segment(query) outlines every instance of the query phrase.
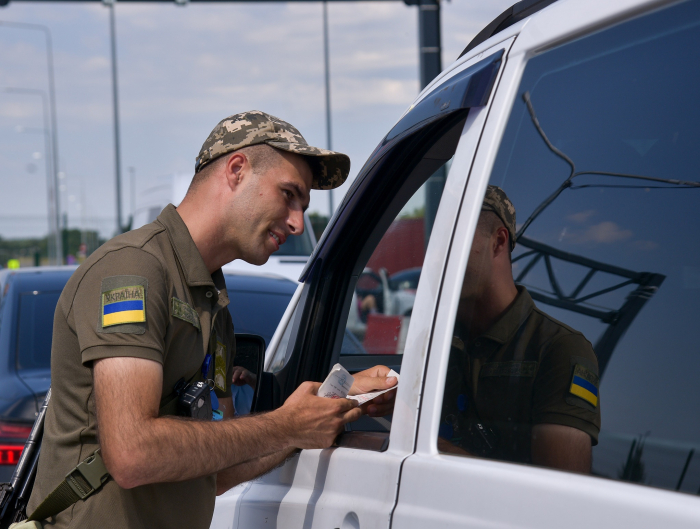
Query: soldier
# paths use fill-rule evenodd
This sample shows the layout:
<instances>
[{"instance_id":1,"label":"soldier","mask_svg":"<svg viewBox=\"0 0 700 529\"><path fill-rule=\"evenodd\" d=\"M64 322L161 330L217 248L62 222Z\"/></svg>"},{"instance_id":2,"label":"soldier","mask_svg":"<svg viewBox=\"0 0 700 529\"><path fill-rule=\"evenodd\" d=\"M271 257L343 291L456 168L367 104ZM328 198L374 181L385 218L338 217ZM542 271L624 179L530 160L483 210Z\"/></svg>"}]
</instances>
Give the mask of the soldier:
<instances>
[{"instance_id":1,"label":"soldier","mask_svg":"<svg viewBox=\"0 0 700 529\"><path fill-rule=\"evenodd\" d=\"M328 448L347 422L358 419L363 411L377 416L389 412L393 395L359 409L351 399L322 399L315 395L320 383L303 383L277 411L234 419L231 386L235 340L221 266L237 258L260 266L293 234L302 234L310 189L332 189L344 183L351 163L346 155L309 146L297 129L280 119L256 110L224 118L211 132L197 157L192 184L178 209L169 204L154 223L112 239L89 257L70 279L60 298L54 320L52 359L52 398L48 410L37 478L27 511L50 527L166 527L209 528L217 495L278 465L300 448ZM196 379L213 381L224 421L199 421L174 416L178 387ZM397 379L385 377L389 369L382 366L357 374L351 394L392 387Z\"/></svg>"},{"instance_id":2,"label":"soldier","mask_svg":"<svg viewBox=\"0 0 700 529\"><path fill-rule=\"evenodd\" d=\"M515 208L504 192L496 186L488 186L474 238L460 297L444 396L439 444L440 450L535 464L587 473L591 465L591 446L596 444L600 427L600 407L598 397L598 369L596 357L591 345L581 333L552 318L537 308L525 288L514 283L511 265L511 253L515 245Z\"/></svg>"}]
</instances>

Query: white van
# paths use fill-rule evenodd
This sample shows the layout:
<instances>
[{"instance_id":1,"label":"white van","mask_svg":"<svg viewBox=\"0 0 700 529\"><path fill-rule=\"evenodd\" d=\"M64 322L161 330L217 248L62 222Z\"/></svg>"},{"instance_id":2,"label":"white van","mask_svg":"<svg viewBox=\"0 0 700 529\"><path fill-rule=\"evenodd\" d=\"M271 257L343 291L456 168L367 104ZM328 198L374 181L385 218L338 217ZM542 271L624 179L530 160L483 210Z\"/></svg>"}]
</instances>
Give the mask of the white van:
<instances>
[{"instance_id":1,"label":"white van","mask_svg":"<svg viewBox=\"0 0 700 529\"><path fill-rule=\"evenodd\" d=\"M401 373L393 416L354 422L330 450L305 450L271 473L233 489L218 498L212 527L300 529L517 528L700 528L700 202L698 151L700 144L700 0L529 0L516 4L481 32L460 57L423 91L365 164L310 259L300 285L266 352L266 364L279 386L276 407L304 380L321 381L337 361L352 372L383 363ZM535 465L527 454L520 459L483 451L478 457L443 449L455 436L445 430L444 400L450 357L454 354L461 294L482 203L488 184L499 186L516 206L517 242L512 254L512 275L519 289L526 288L539 311L583 334L594 350L600 383L589 386L600 392L588 406L601 411L600 428L591 434L592 464L589 471L577 473ZM370 311L355 301L358 280L378 247L395 244L394 255L406 250L390 226L425 196L427 180L451 160L432 231L426 233L421 273L409 317ZM543 362L528 369L511 369L511 364L480 371L479 388L497 378L505 389L493 405L516 408L542 396L520 391L522 378L545 376ZM367 329L352 351L342 346L351 311L366 319ZM546 417L506 418L513 431L562 420L553 413ZM574 399L567 386L552 398Z\"/></svg>"}]
</instances>

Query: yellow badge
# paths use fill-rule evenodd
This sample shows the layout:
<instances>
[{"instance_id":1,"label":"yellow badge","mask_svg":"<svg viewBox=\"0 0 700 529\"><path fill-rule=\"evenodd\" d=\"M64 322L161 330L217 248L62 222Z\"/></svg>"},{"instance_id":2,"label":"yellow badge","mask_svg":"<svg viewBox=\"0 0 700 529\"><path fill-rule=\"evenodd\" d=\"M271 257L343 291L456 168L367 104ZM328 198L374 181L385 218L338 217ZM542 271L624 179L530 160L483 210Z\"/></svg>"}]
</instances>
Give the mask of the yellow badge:
<instances>
[{"instance_id":1,"label":"yellow badge","mask_svg":"<svg viewBox=\"0 0 700 529\"><path fill-rule=\"evenodd\" d=\"M216 388L223 392L226 392L226 346L217 339L215 350L215 360L214 383Z\"/></svg>"}]
</instances>

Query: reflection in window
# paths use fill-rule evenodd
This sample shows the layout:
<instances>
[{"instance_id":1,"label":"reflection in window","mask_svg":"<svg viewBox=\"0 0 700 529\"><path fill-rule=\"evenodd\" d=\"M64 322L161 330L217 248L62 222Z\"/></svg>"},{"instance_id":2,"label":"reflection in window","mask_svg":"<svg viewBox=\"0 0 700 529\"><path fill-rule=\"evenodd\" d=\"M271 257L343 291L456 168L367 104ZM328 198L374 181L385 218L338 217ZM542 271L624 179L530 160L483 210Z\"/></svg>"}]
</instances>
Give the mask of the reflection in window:
<instances>
[{"instance_id":1,"label":"reflection in window","mask_svg":"<svg viewBox=\"0 0 700 529\"><path fill-rule=\"evenodd\" d=\"M696 382L700 372L700 325L700 251L694 242L700 219L697 205L700 194L695 148L700 142L700 109L696 103L700 82L700 71L692 66L700 60L700 2L693 1L666 8L541 54L528 62L490 180L506 192L517 212L517 244L512 254L512 273L520 293L527 291L542 314L559 321L591 343L597 366L571 358L584 356L569 343L557 359L548 358L555 345L528 367L530 342L543 336L527 337L527 326L517 329L527 346L514 353L517 364L494 364L493 356L471 354L477 344L470 332L462 345L469 354L457 355L461 343L454 341L450 369L470 381L476 394L463 397L457 378L448 374L439 448L452 452L467 451L475 455L560 467L572 453L560 451L563 444L541 443L565 432L553 426L566 426L588 434L592 447L591 474L696 494L700 493L700 391ZM600 434L551 412L543 413L539 407L549 397L585 411L585 403L600 414ZM555 385L550 394L536 385L550 374L553 364L563 370L569 357L566 385ZM455 336L476 323L457 317ZM482 445L470 449L461 438L472 435ZM486 337L499 339L499 318ZM468 267L464 289L475 285ZM476 419L468 414L476 400Z\"/></svg>"}]
</instances>

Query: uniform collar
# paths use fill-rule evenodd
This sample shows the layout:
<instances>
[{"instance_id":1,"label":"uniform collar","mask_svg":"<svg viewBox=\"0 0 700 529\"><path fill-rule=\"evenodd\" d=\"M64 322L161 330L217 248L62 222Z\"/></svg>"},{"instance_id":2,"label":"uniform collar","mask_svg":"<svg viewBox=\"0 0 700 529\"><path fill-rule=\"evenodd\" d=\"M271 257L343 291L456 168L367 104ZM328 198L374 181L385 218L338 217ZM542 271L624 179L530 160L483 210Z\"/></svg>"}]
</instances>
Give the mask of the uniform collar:
<instances>
[{"instance_id":1,"label":"uniform collar","mask_svg":"<svg viewBox=\"0 0 700 529\"><path fill-rule=\"evenodd\" d=\"M516 285L518 293L514 301L505 312L481 337L503 344L509 342L521 326L527 319L535 307L534 302L524 286Z\"/></svg>"},{"instance_id":2,"label":"uniform collar","mask_svg":"<svg viewBox=\"0 0 700 529\"><path fill-rule=\"evenodd\" d=\"M210 274L197 247L194 242L186 225L173 204L168 204L158 217L156 221L164 226L168 235L177 258L180 263L185 280L188 286L214 286L219 290L225 289L225 285L223 275L220 269Z\"/></svg>"}]
</instances>

